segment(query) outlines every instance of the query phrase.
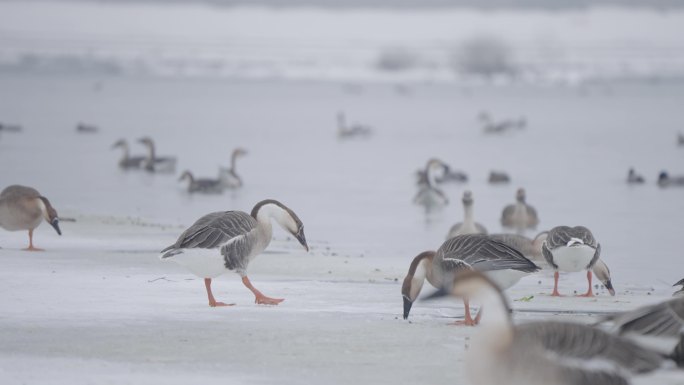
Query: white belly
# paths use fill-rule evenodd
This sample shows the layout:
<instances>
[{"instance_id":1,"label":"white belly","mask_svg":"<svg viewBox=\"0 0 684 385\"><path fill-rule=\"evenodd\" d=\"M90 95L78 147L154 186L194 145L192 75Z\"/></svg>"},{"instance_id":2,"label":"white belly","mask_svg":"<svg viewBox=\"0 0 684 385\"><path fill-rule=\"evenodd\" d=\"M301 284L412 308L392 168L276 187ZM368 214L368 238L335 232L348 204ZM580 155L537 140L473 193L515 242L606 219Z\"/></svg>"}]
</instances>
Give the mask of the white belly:
<instances>
[{"instance_id":1,"label":"white belly","mask_svg":"<svg viewBox=\"0 0 684 385\"><path fill-rule=\"evenodd\" d=\"M201 278L214 278L219 276L228 271L228 270L225 266L224 258L220 253L219 249L184 249L182 253L173 256L167 259L174 261L184 267L197 276Z\"/></svg>"},{"instance_id":2,"label":"white belly","mask_svg":"<svg viewBox=\"0 0 684 385\"><path fill-rule=\"evenodd\" d=\"M586 270L588 265L594 257L595 249L585 245L581 246L567 247L564 246L557 248L552 251L553 258L553 262L558 266L558 270L568 272L576 272Z\"/></svg>"},{"instance_id":3,"label":"white belly","mask_svg":"<svg viewBox=\"0 0 684 385\"><path fill-rule=\"evenodd\" d=\"M486 276L496 283L502 290L508 289L517 283L520 279L528 274L528 273L516 270L507 269L505 270L499 270L487 271L483 272Z\"/></svg>"}]
</instances>

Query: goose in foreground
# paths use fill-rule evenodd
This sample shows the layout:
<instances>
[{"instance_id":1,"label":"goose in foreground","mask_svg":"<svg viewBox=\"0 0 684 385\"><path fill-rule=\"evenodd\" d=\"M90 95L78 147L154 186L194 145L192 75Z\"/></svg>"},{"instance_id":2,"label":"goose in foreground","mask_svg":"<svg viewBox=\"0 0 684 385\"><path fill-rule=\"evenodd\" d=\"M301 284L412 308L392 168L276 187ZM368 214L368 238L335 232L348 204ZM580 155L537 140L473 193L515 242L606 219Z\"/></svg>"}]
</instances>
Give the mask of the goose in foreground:
<instances>
[{"instance_id":1,"label":"goose in foreground","mask_svg":"<svg viewBox=\"0 0 684 385\"><path fill-rule=\"evenodd\" d=\"M202 217L180 235L176 243L162 250L160 256L162 260L173 260L187 268L193 273L204 280L210 307L233 305L216 301L212 293L211 286L212 279L230 270L240 275L243 283L255 296L255 303L260 304L276 305L284 300L265 296L251 284L246 272L249 262L268 246L272 237L272 219L276 221L282 228L292 234L307 251L309 250L304 233L302 222L292 210L276 200L268 199L256 204L250 214L240 211L214 212Z\"/></svg>"},{"instance_id":2,"label":"goose in foreground","mask_svg":"<svg viewBox=\"0 0 684 385\"><path fill-rule=\"evenodd\" d=\"M547 264L542 253L542 246L548 235L548 231L540 232L533 240L527 237L519 234L492 234L491 238L506 244L521 252L524 256L538 264L541 263Z\"/></svg>"},{"instance_id":3,"label":"goose in foreground","mask_svg":"<svg viewBox=\"0 0 684 385\"><path fill-rule=\"evenodd\" d=\"M642 176L637 174L633 168L630 168L628 172L627 181L628 184L642 184L646 181L645 180Z\"/></svg>"},{"instance_id":4,"label":"goose in foreground","mask_svg":"<svg viewBox=\"0 0 684 385\"><path fill-rule=\"evenodd\" d=\"M223 188L220 179L200 178L195 178L191 172L186 170L181 176L178 181L188 180L188 192L193 193L197 192L202 193L211 193L215 194L223 192Z\"/></svg>"},{"instance_id":5,"label":"goose in foreground","mask_svg":"<svg viewBox=\"0 0 684 385\"><path fill-rule=\"evenodd\" d=\"M233 150L231 156L231 160L230 167L228 168L221 167L219 170L219 180L224 188L232 189L242 187L243 183L241 177L237 174L236 169L236 164L237 158L243 156L247 154L246 150L242 148L237 148Z\"/></svg>"},{"instance_id":6,"label":"goose in foreground","mask_svg":"<svg viewBox=\"0 0 684 385\"><path fill-rule=\"evenodd\" d=\"M441 207L446 206L449 202L445 194L436 185L437 172L444 171L444 163L437 159L430 159L426 166L427 184L420 186L419 190L413 199L413 203L424 206L428 210L434 207Z\"/></svg>"},{"instance_id":7,"label":"goose in foreground","mask_svg":"<svg viewBox=\"0 0 684 385\"><path fill-rule=\"evenodd\" d=\"M628 385L631 375L657 371L669 358L674 360L675 356L668 357L641 346L626 338L614 335L589 325L559 321L537 321L514 325L506 297L498 285L489 278L476 272L466 272L456 276L449 290L450 294L463 298L478 299L486 310L480 326L472 338L465 362L465 368L471 383L475 385L505 384L510 385Z\"/></svg>"},{"instance_id":8,"label":"goose in foreground","mask_svg":"<svg viewBox=\"0 0 684 385\"><path fill-rule=\"evenodd\" d=\"M338 138L369 137L372 133L372 128L368 126L357 123L355 123L347 126L345 114L341 112L337 114Z\"/></svg>"},{"instance_id":9,"label":"goose in foreground","mask_svg":"<svg viewBox=\"0 0 684 385\"><path fill-rule=\"evenodd\" d=\"M42 251L33 245L33 231L40 225L43 220L47 221L55 230L61 236L59 224L58 214L47 198L43 196L36 190L30 187L18 185L11 185L0 192L0 227L10 231L28 230L29 240L29 246L24 250L35 251Z\"/></svg>"},{"instance_id":10,"label":"goose in foreground","mask_svg":"<svg viewBox=\"0 0 684 385\"><path fill-rule=\"evenodd\" d=\"M684 278L673 285L674 286L681 286L683 287L673 293L673 296L680 296L684 297Z\"/></svg>"},{"instance_id":11,"label":"goose in foreground","mask_svg":"<svg viewBox=\"0 0 684 385\"><path fill-rule=\"evenodd\" d=\"M150 137L144 137L138 140L140 143L146 146L148 150L148 154L142 165L144 169L150 172L161 173L171 173L175 172L176 166L176 157L158 157L156 154L156 150L154 142Z\"/></svg>"},{"instance_id":12,"label":"goose in foreground","mask_svg":"<svg viewBox=\"0 0 684 385\"><path fill-rule=\"evenodd\" d=\"M463 270L476 270L484 273L505 289L511 287L527 274L540 270L540 268L516 250L483 234L459 235L444 242L436 252L432 251L423 252L414 259L402 287L402 294L404 306L404 319L408 318L409 313L413 303L418 296L426 277L433 286L440 288L445 284L445 277L450 277ZM465 314L465 321L455 323L471 326L477 324L479 316L475 319L471 318L468 298L464 298Z\"/></svg>"},{"instance_id":13,"label":"goose in foreground","mask_svg":"<svg viewBox=\"0 0 684 385\"><path fill-rule=\"evenodd\" d=\"M487 234L486 228L480 224L475 222L473 216L473 206L474 202L471 191L465 190L462 199L464 210L464 218L463 222L458 223L452 226L447 236L448 239L458 235L471 234Z\"/></svg>"},{"instance_id":14,"label":"goose in foreground","mask_svg":"<svg viewBox=\"0 0 684 385\"><path fill-rule=\"evenodd\" d=\"M592 270L599 259L601 250L601 246L596 240L590 230L582 226L571 227L565 226L558 226L550 230L547 238L544 242L542 248L542 252L547 262L554 270L554 288L552 296L560 296L558 289L559 271L570 272L587 271L588 291L580 296L589 297L593 297L592 284ZM612 288L612 284L609 280L604 283L612 295L616 294ZM600 266L607 267L603 261Z\"/></svg>"},{"instance_id":15,"label":"goose in foreground","mask_svg":"<svg viewBox=\"0 0 684 385\"><path fill-rule=\"evenodd\" d=\"M670 176L666 171L662 171L659 175L659 177L657 182L658 186L662 187L679 186L684 186L684 176Z\"/></svg>"},{"instance_id":16,"label":"goose in foreground","mask_svg":"<svg viewBox=\"0 0 684 385\"><path fill-rule=\"evenodd\" d=\"M509 228L514 229L520 233L524 232L527 229L535 229L539 223L536 209L526 203L526 193L524 189L519 188L516 193L516 203L506 206L502 212L501 223L504 228Z\"/></svg>"},{"instance_id":17,"label":"goose in foreground","mask_svg":"<svg viewBox=\"0 0 684 385\"><path fill-rule=\"evenodd\" d=\"M127 141L124 139L120 139L112 145L112 149L118 148L122 148L123 152L123 156L119 161L119 167L123 169L139 169L142 165L146 158L145 156L130 156L129 147Z\"/></svg>"},{"instance_id":18,"label":"goose in foreground","mask_svg":"<svg viewBox=\"0 0 684 385\"><path fill-rule=\"evenodd\" d=\"M508 174L506 172L500 171L490 171L488 182L491 184L506 184L510 182L510 178Z\"/></svg>"},{"instance_id":19,"label":"goose in foreground","mask_svg":"<svg viewBox=\"0 0 684 385\"><path fill-rule=\"evenodd\" d=\"M613 321L614 327L620 335L632 334L654 336L679 337L684 331L684 297L679 297L655 304L641 307L635 310L618 313L607 317L604 319Z\"/></svg>"}]
</instances>

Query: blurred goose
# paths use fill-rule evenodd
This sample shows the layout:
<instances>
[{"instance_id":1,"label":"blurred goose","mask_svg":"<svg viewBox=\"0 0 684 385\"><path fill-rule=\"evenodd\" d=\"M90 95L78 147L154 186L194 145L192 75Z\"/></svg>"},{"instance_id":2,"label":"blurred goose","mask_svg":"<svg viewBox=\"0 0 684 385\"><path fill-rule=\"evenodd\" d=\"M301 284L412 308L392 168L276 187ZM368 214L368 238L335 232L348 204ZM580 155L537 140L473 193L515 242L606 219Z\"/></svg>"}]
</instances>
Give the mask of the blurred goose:
<instances>
[{"instance_id":1,"label":"blurred goose","mask_svg":"<svg viewBox=\"0 0 684 385\"><path fill-rule=\"evenodd\" d=\"M76 127L77 134L78 133L96 133L100 130L99 129L96 125L87 124L79 122Z\"/></svg>"},{"instance_id":2,"label":"blurred goose","mask_svg":"<svg viewBox=\"0 0 684 385\"><path fill-rule=\"evenodd\" d=\"M119 161L119 167L123 169L139 169L142 165L146 158L145 156L130 156L128 142L124 139L120 139L112 145L112 149L118 148L122 148L123 152L123 156Z\"/></svg>"},{"instance_id":3,"label":"blurred goose","mask_svg":"<svg viewBox=\"0 0 684 385\"><path fill-rule=\"evenodd\" d=\"M24 250L35 251L42 251L33 245L33 231L45 220L52 226L59 235L61 235L59 224L58 214L47 198L43 196L36 190L30 187L18 185L11 185L0 192L0 226L6 230L13 231L28 230L29 240L29 246Z\"/></svg>"},{"instance_id":4,"label":"blurred goose","mask_svg":"<svg viewBox=\"0 0 684 385\"><path fill-rule=\"evenodd\" d=\"M684 146L684 133L683 135L680 131L678 134L678 145L680 146Z\"/></svg>"},{"instance_id":5,"label":"blurred goose","mask_svg":"<svg viewBox=\"0 0 684 385\"><path fill-rule=\"evenodd\" d=\"M631 167L628 172L627 183L630 184L643 184L645 181L643 177L643 176L636 174L635 170Z\"/></svg>"},{"instance_id":6,"label":"blurred goose","mask_svg":"<svg viewBox=\"0 0 684 385\"><path fill-rule=\"evenodd\" d=\"M0 123L0 132L11 132L15 133L20 132L24 129L21 125L14 124Z\"/></svg>"},{"instance_id":7,"label":"blurred goose","mask_svg":"<svg viewBox=\"0 0 684 385\"><path fill-rule=\"evenodd\" d=\"M508 174L502 171L490 171L488 182L491 184L506 184L510 182L510 178Z\"/></svg>"},{"instance_id":8,"label":"blurred goose","mask_svg":"<svg viewBox=\"0 0 684 385\"><path fill-rule=\"evenodd\" d=\"M458 235L471 234L487 234L486 228L480 224L475 222L473 216L473 206L474 202L471 191L466 190L463 194L462 200L464 209L464 218L463 222L455 224L450 230L447 236L448 239Z\"/></svg>"},{"instance_id":9,"label":"blurred goose","mask_svg":"<svg viewBox=\"0 0 684 385\"><path fill-rule=\"evenodd\" d=\"M232 151L230 168L225 168L221 167L219 170L219 180L221 184L224 188L232 189L242 187L243 183L241 177L237 174L236 169L236 164L237 158L243 156L247 154L246 150L242 148L237 148Z\"/></svg>"},{"instance_id":10,"label":"blurred goose","mask_svg":"<svg viewBox=\"0 0 684 385\"><path fill-rule=\"evenodd\" d=\"M191 172L186 170L181 176L178 181L188 180L188 192L193 193L197 192L202 193L221 193L223 189L221 181L217 179L203 178L196 179Z\"/></svg>"},{"instance_id":11,"label":"blurred goose","mask_svg":"<svg viewBox=\"0 0 684 385\"><path fill-rule=\"evenodd\" d=\"M478 299L486 310L480 326L471 340L464 365L471 383L475 385L505 384L510 385L627 385L634 374L647 373L660 369L667 360L665 356L637 344L627 339L584 324L559 321L539 321L514 324L506 297L496 283L487 277L476 272L466 272L456 276L449 290L453 296Z\"/></svg>"},{"instance_id":12,"label":"blurred goose","mask_svg":"<svg viewBox=\"0 0 684 385\"><path fill-rule=\"evenodd\" d=\"M507 119L500 121L494 121L489 113L484 112L479 114L479 119L482 125L482 128L485 133L492 134L500 134L517 129L523 129L526 127L527 123L525 118L513 119Z\"/></svg>"},{"instance_id":13,"label":"blurred goose","mask_svg":"<svg viewBox=\"0 0 684 385\"><path fill-rule=\"evenodd\" d=\"M660 187L680 186L684 186L684 176L670 176L666 171L662 171L659 176L657 183Z\"/></svg>"},{"instance_id":14,"label":"blurred goose","mask_svg":"<svg viewBox=\"0 0 684 385\"><path fill-rule=\"evenodd\" d=\"M443 167L441 175L436 175L434 180L436 185L437 184L453 182L464 183L468 181L468 177L466 173L458 170L454 170L447 164L440 160L437 161L441 162ZM416 170L417 180L417 186L423 186L428 184L427 169Z\"/></svg>"},{"instance_id":15,"label":"blurred goose","mask_svg":"<svg viewBox=\"0 0 684 385\"><path fill-rule=\"evenodd\" d=\"M423 257L418 264L421 270L410 268L407 276L402 287L402 293L404 304L404 318L407 318L413 303L419 294L423 282L426 277L432 285L441 288L445 283L445 277L450 277L463 270L473 270L480 271L486 274L503 288L509 288L519 281L525 275L538 271L539 267L529 260L516 250L483 234L459 235L444 242L436 252L428 252L422 253ZM477 319L471 319L469 303L467 297L464 301L465 311L465 320L455 324L476 325ZM431 271L423 272L427 268L431 268ZM412 267L418 258L415 258Z\"/></svg>"},{"instance_id":16,"label":"blurred goose","mask_svg":"<svg viewBox=\"0 0 684 385\"><path fill-rule=\"evenodd\" d=\"M538 264L542 263L547 264L542 253L542 246L548 235L548 231L542 231L533 240L525 236L517 234L492 234L490 238L506 244L521 252L524 256Z\"/></svg>"},{"instance_id":17,"label":"blurred goose","mask_svg":"<svg viewBox=\"0 0 684 385\"><path fill-rule=\"evenodd\" d=\"M436 181L437 173L444 170L444 165L440 160L432 159L428 161L426 166L427 184L420 186L420 188L412 201L416 204L421 205L428 209L435 207L441 207L446 206L449 202L446 196L436 185Z\"/></svg>"},{"instance_id":18,"label":"blurred goose","mask_svg":"<svg viewBox=\"0 0 684 385\"><path fill-rule=\"evenodd\" d=\"M680 296L684 297L684 277L683 279L674 284L673 286L681 286L683 287L673 293L673 296Z\"/></svg>"},{"instance_id":19,"label":"blurred goose","mask_svg":"<svg viewBox=\"0 0 684 385\"><path fill-rule=\"evenodd\" d=\"M535 229L539 223L536 209L526 203L526 194L524 189L519 188L516 193L516 203L505 207L502 213L501 223L504 228L511 228L521 233L528 229Z\"/></svg>"},{"instance_id":20,"label":"blurred goose","mask_svg":"<svg viewBox=\"0 0 684 385\"><path fill-rule=\"evenodd\" d=\"M216 301L212 293L211 280L230 270L240 275L243 283L255 296L255 303L260 304L276 305L284 300L265 296L251 284L246 272L248 264L268 246L272 238L272 219L276 221L282 228L292 234L308 252L308 247L305 237L302 222L294 212L283 204L275 200L268 199L257 203L249 214L239 211L216 212L205 215L183 232L175 243L161 251L160 260L173 260L204 280L210 307L233 305Z\"/></svg>"},{"instance_id":21,"label":"blurred goose","mask_svg":"<svg viewBox=\"0 0 684 385\"><path fill-rule=\"evenodd\" d=\"M590 230L582 226L571 227L565 226L559 226L550 230L547 238L544 242L542 248L543 255L547 262L554 270L554 288L552 296L560 296L558 289L559 271L570 272L587 271L588 291L580 296L593 297L592 284L592 271L599 260L601 249L600 245L596 240ZM604 284L609 291L611 295L615 295L610 278L610 274L603 260L596 269L601 272L599 278L608 279Z\"/></svg>"},{"instance_id":22,"label":"blurred goose","mask_svg":"<svg viewBox=\"0 0 684 385\"><path fill-rule=\"evenodd\" d=\"M176 166L176 157L160 157L156 156L156 152L155 145L152 139L148 137L144 137L138 140L141 144L145 145L148 149L148 155L142 164L144 169L151 172L160 173L171 173L175 172Z\"/></svg>"},{"instance_id":23,"label":"blurred goose","mask_svg":"<svg viewBox=\"0 0 684 385\"><path fill-rule=\"evenodd\" d=\"M364 137L370 136L372 133L372 128L368 126L357 123L351 125L347 125L346 118L344 113L340 112L337 116L338 130L338 137L341 138Z\"/></svg>"}]
</instances>

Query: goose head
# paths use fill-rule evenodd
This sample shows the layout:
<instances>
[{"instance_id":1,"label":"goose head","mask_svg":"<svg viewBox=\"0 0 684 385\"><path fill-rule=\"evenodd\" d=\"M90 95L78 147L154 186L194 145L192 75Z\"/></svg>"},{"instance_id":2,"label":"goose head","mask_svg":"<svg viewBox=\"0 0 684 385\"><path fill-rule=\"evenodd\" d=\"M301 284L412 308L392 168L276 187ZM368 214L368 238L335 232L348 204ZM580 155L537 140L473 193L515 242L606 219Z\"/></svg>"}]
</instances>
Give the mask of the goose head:
<instances>
[{"instance_id":1,"label":"goose head","mask_svg":"<svg viewBox=\"0 0 684 385\"><path fill-rule=\"evenodd\" d=\"M463 205L466 207L472 206L474 201L472 196L472 192L468 190L464 191L462 199Z\"/></svg>"},{"instance_id":2,"label":"goose head","mask_svg":"<svg viewBox=\"0 0 684 385\"><path fill-rule=\"evenodd\" d=\"M252 217L261 222L268 222L272 218L286 231L293 235L296 240L309 252L309 249L304 232L304 227L302 222L296 214L289 208L277 200L269 199L260 202L255 205L251 213Z\"/></svg>"},{"instance_id":3,"label":"goose head","mask_svg":"<svg viewBox=\"0 0 684 385\"><path fill-rule=\"evenodd\" d=\"M232 157L238 158L236 157L244 156L248 154L248 152L246 149L238 147L239 148L235 148L232 153Z\"/></svg>"},{"instance_id":4,"label":"goose head","mask_svg":"<svg viewBox=\"0 0 684 385\"><path fill-rule=\"evenodd\" d=\"M401 291L403 302L403 318L407 319L413 304L419 295L428 272L428 267L426 267L426 261L428 266L436 253L433 251L424 251L414 258L409 268L408 273L403 282Z\"/></svg>"},{"instance_id":5,"label":"goose head","mask_svg":"<svg viewBox=\"0 0 684 385\"><path fill-rule=\"evenodd\" d=\"M149 148L153 148L154 146L154 141L149 137L143 137L139 139L138 138L138 142L148 147Z\"/></svg>"},{"instance_id":6,"label":"goose head","mask_svg":"<svg viewBox=\"0 0 684 385\"><path fill-rule=\"evenodd\" d=\"M517 202L521 203L525 203L526 198L526 194L525 189L521 188L519 188L516 193L516 198Z\"/></svg>"},{"instance_id":7,"label":"goose head","mask_svg":"<svg viewBox=\"0 0 684 385\"><path fill-rule=\"evenodd\" d=\"M58 214L47 198L41 196L40 199L43 204L43 216L46 221L50 224L57 233L60 237L62 234L61 230L59 226L59 219Z\"/></svg>"},{"instance_id":8,"label":"goose head","mask_svg":"<svg viewBox=\"0 0 684 385\"><path fill-rule=\"evenodd\" d=\"M126 141L125 139L121 139L117 141L111 146L111 149L122 148L127 149L128 146Z\"/></svg>"},{"instance_id":9,"label":"goose head","mask_svg":"<svg viewBox=\"0 0 684 385\"><path fill-rule=\"evenodd\" d=\"M190 181L191 184L194 178L191 172L187 170L181 174L181 175L178 180L179 182L182 181L186 180L186 179Z\"/></svg>"},{"instance_id":10,"label":"goose head","mask_svg":"<svg viewBox=\"0 0 684 385\"><path fill-rule=\"evenodd\" d=\"M593 272L606 288L612 296L615 296L615 291L612 284L610 273L608 266L600 259L598 259L592 268Z\"/></svg>"}]
</instances>

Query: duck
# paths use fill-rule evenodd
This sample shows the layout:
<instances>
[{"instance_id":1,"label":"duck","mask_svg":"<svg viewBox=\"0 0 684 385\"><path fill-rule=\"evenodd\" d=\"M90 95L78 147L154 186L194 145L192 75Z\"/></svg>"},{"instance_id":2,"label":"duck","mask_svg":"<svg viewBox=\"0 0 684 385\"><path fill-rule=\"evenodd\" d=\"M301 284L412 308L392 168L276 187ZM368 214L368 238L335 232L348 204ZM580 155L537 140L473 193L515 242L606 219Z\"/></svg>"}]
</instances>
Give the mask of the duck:
<instances>
[{"instance_id":1,"label":"duck","mask_svg":"<svg viewBox=\"0 0 684 385\"><path fill-rule=\"evenodd\" d=\"M684 186L684 176L670 176L666 171L662 171L659 176L657 183L659 187L669 187L673 186L677 187Z\"/></svg>"},{"instance_id":2,"label":"duck","mask_svg":"<svg viewBox=\"0 0 684 385\"><path fill-rule=\"evenodd\" d=\"M645 180L641 175L636 174L635 170L631 167L628 172L627 181L628 184L642 184L646 181Z\"/></svg>"},{"instance_id":3,"label":"duck","mask_svg":"<svg viewBox=\"0 0 684 385\"><path fill-rule=\"evenodd\" d=\"M590 325L565 321L543 320L514 324L508 300L500 287L490 278L476 271L467 271L456 275L446 291L435 293L432 297L448 294L461 298L472 298L481 302L483 308L487 309L478 328L470 341L463 367L472 385L506 384L511 385L580 385L590 384L613 385L628 385L631 376L657 371L668 361L678 362L679 358L673 354L666 356L628 339Z\"/></svg>"},{"instance_id":4,"label":"duck","mask_svg":"<svg viewBox=\"0 0 684 385\"><path fill-rule=\"evenodd\" d=\"M176 157L160 157L156 156L156 151L154 141L148 137L143 137L138 140L138 142L146 146L148 150L148 154L142 165L145 170L156 173L171 173L175 172L176 166Z\"/></svg>"},{"instance_id":5,"label":"duck","mask_svg":"<svg viewBox=\"0 0 684 385\"><path fill-rule=\"evenodd\" d=\"M355 123L351 125L347 125L345 115L342 111L337 114L338 137L342 139L344 138L363 137L367 137L371 135L373 131L371 127L363 124Z\"/></svg>"},{"instance_id":6,"label":"duck","mask_svg":"<svg viewBox=\"0 0 684 385\"><path fill-rule=\"evenodd\" d=\"M143 163L146 159L146 156L130 156L129 147L127 141L124 139L120 139L112 145L111 149L122 148L123 152L123 155L118 164L120 168L125 169L140 169Z\"/></svg>"},{"instance_id":7,"label":"duck","mask_svg":"<svg viewBox=\"0 0 684 385\"><path fill-rule=\"evenodd\" d=\"M31 187L19 185L12 185L5 188L0 194L0 227L9 231L17 231L28 230L29 244L25 250L30 251L43 251L43 249L36 248L33 243L33 232L44 220L51 225L58 235L63 235L59 226L59 220L57 212L48 199L35 189Z\"/></svg>"},{"instance_id":8,"label":"duck","mask_svg":"<svg viewBox=\"0 0 684 385\"><path fill-rule=\"evenodd\" d=\"M464 221L453 225L447 235L447 239L451 238L458 235L469 234L487 234L486 228L482 225L474 221L473 214L473 209L474 201L472 197L472 191L466 190L463 194L462 201L464 209Z\"/></svg>"},{"instance_id":9,"label":"duck","mask_svg":"<svg viewBox=\"0 0 684 385\"><path fill-rule=\"evenodd\" d=\"M414 259L403 282L402 289L402 295L404 307L403 318L407 319L413 304L419 295L425 279L436 288L441 289L448 277L462 270L476 270L485 273L498 283L502 288L508 288L514 285L524 276L539 271L539 267L516 250L483 234L470 234L456 236L445 241L437 251L427 251L420 254ZM465 320L453 323L459 325L474 326L478 322L479 314L474 320L471 316L469 302L466 297L464 301L465 313Z\"/></svg>"},{"instance_id":10,"label":"duck","mask_svg":"<svg viewBox=\"0 0 684 385\"><path fill-rule=\"evenodd\" d=\"M223 191L222 183L219 179L201 178L196 179L190 171L186 170L182 174L178 180L181 181L188 180L188 193L222 193Z\"/></svg>"},{"instance_id":11,"label":"duck","mask_svg":"<svg viewBox=\"0 0 684 385\"><path fill-rule=\"evenodd\" d=\"M673 285L674 287L678 286L682 286L683 287L673 293L673 296L679 296L684 297L684 278L682 279Z\"/></svg>"},{"instance_id":12,"label":"duck","mask_svg":"<svg viewBox=\"0 0 684 385\"><path fill-rule=\"evenodd\" d=\"M516 230L518 233L522 233L527 229L536 229L539 223L539 221L536 209L532 206L526 203L526 193L523 188L519 188L516 193L516 203L506 206L502 212L501 223L504 228L508 228Z\"/></svg>"},{"instance_id":13,"label":"duck","mask_svg":"<svg viewBox=\"0 0 684 385\"><path fill-rule=\"evenodd\" d=\"M425 185L419 186L419 190L413 200L414 204L424 206L428 210L437 207L443 207L448 205L449 201L443 191L437 187L436 182L437 173L444 170L444 163L437 159L434 158L429 160L426 166L425 172L427 176L427 182Z\"/></svg>"},{"instance_id":14,"label":"duck","mask_svg":"<svg viewBox=\"0 0 684 385\"><path fill-rule=\"evenodd\" d=\"M229 168L225 168L221 167L219 170L219 180L223 188L233 189L238 188L243 186L243 182L241 177L237 174L236 169L236 164L237 158L243 156L247 155L247 150L241 148L237 148L232 151L231 157L231 162Z\"/></svg>"},{"instance_id":15,"label":"duck","mask_svg":"<svg viewBox=\"0 0 684 385\"><path fill-rule=\"evenodd\" d=\"M160 254L160 260L171 260L185 267L204 281L210 307L230 306L235 305L217 301L212 292L211 285L213 279L229 271L233 271L241 276L242 282L254 295L256 304L276 305L285 299L268 297L253 286L247 274L247 268L251 260L267 248L272 238L272 220L289 233L309 252L309 247L306 240L303 223L293 211L282 203L273 199L259 201L253 208L250 214L240 211L213 212L203 216L181 234L175 243L163 249Z\"/></svg>"},{"instance_id":16,"label":"duck","mask_svg":"<svg viewBox=\"0 0 684 385\"><path fill-rule=\"evenodd\" d=\"M559 272L575 272L587 270L588 291L581 297L593 297L592 282L592 272L600 258L601 247L589 229L583 226L557 226L550 230L547 237L542 246L542 252L546 261L554 270L554 288L551 296L561 296L558 289ZM602 260L597 269L601 272L599 279L606 279L606 273L609 280L602 282L611 295L616 295L611 283L608 267Z\"/></svg>"},{"instance_id":17,"label":"duck","mask_svg":"<svg viewBox=\"0 0 684 385\"><path fill-rule=\"evenodd\" d=\"M510 178L508 174L506 172L500 171L490 171L488 182L491 184L506 184L510 182Z\"/></svg>"}]
</instances>

